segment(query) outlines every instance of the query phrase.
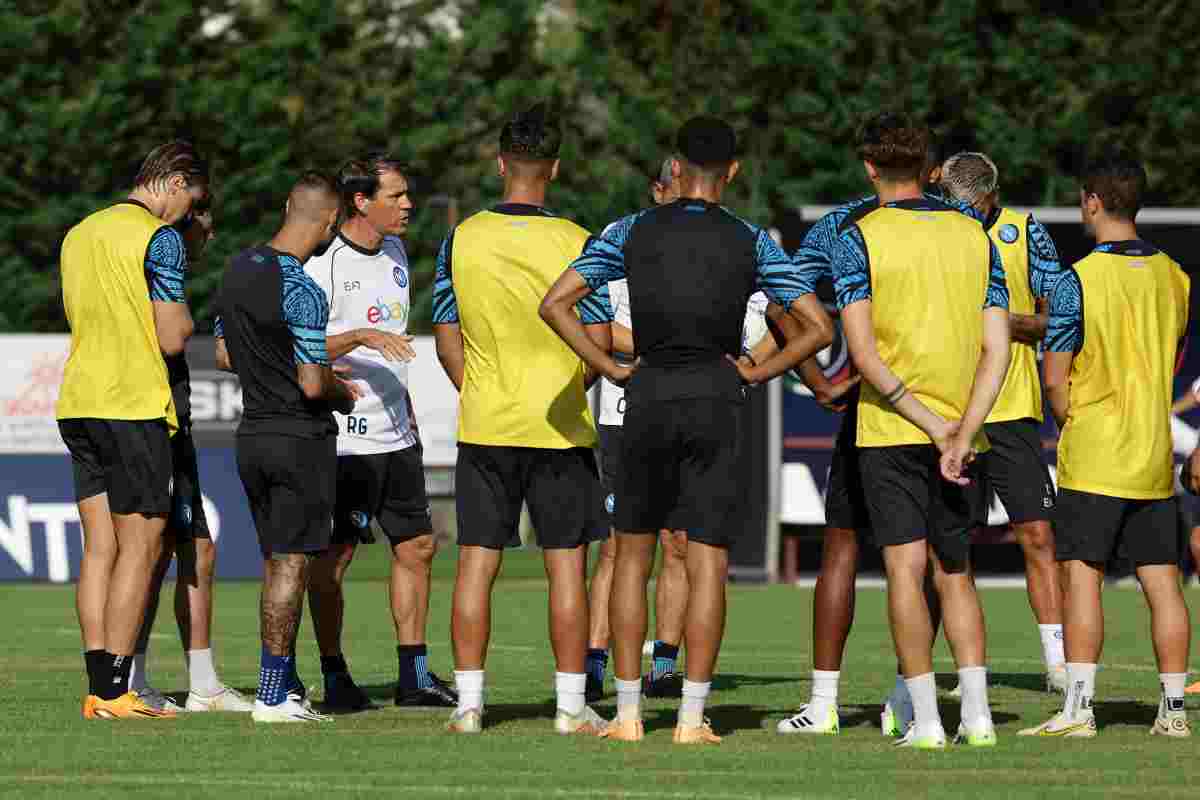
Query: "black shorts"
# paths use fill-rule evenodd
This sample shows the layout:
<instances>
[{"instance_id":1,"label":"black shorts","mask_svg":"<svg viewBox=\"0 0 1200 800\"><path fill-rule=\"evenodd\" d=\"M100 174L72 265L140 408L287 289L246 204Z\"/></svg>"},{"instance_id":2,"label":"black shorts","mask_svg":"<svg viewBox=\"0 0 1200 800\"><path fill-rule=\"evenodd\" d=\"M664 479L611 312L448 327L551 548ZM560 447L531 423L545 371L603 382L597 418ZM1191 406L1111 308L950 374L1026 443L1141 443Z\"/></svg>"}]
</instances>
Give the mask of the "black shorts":
<instances>
[{"instance_id":1,"label":"black shorts","mask_svg":"<svg viewBox=\"0 0 1200 800\"><path fill-rule=\"evenodd\" d=\"M331 542L337 471L336 435L313 439L267 434L239 435L236 442L238 471L246 492L263 554L318 553L325 551Z\"/></svg>"},{"instance_id":2,"label":"black shorts","mask_svg":"<svg viewBox=\"0 0 1200 800\"><path fill-rule=\"evenodd\" d=\"M386 453L358 455L342 455L337 458L337 479L335 521L333 543L373 542L370 525L374 521L393 545L432 532L432 523L425 483L422 446L419 442L410 447Z\"/></svg>"},{"instance_id":3,"label":"black shorts","mask_svg":"<svg viewBox=\"0 0 1200 800\"><path fill-rule=\"evenodd\" d=\"M1182 535L1176 498L1145 500L1132 500L1068 489L1060 487L1054 518L1056 557L1059 562L1075 560L1104 564L1117 557L1126 556L1135 566L1179 564L1182 556Z\"/></svg>"},{"instance_id":4,"label":"black shorts","mask_svg":"<svg viewBox=\"0 0 1200 800\"><path fill-rule=\"evenodd\" d=\"M189 426L183 426L171 440L174 480L174 488L171 513L168 522L168 532L181 540L200 539L211 539L200 487L196 450Z\"/></svg>"},{"instance_id":5,"label":"black shorts","mask_svg":"<svg viewBox=\"0 0 1200 800\"><path fill-rule=\"evenodd\" d=\"M528 506L538 543L543 549L570 549L605 539L609 534L593 450L589 448L548 449L459 443L456 469L456 502L459 545L498 549L519 544L519 526L522 503Z\"/></svg>"},{"instance_id":6,"label":"black shorts","mask_svg":"<svg viewBox=\"0 0 1200 800\"><path fill-rule=\"evenodd\" d=\"M617 478L621 471L621 451L624 440L624 426L614 425L597 425L598 449L601 486L604 496L605 509L611 522L615 509L615 490Z\"/></svg>"},{"instance_id":7,"label":"black shorts","mask_svg":"<svg viewBox=\"0 0 1200 800\"><path fill-rule=\"evenodd\" d=\"M826 527L866 531L871 527L870 518L862 481L859 452L856 442L857 426L857 391L855 397L848 405L834 447L825 498Z\"/></svg>"},{"instance_id":8,"label":"black shorts","mask_svg":"<svg viewBox=\"0 0 1200 800\"><path fill-rule=\"evenodd\" d=\"M61 435L71 455L77 502L106 493L110 512L116 514L167 515L171 512L172 492L172 446L165 420L106 420L86 418L61 420L58 424Z\"/></svg>"},{"instance_id":9,"label":"black shorts","mask_svg":"<svg viewBox=\"0 0 1200 800\"><path fill-rule=\"evenodd\" d=\"M930 544L947 572L962 572L968 567L970 553L969 533L985 513L986 494L980 480L974 480L967 488L948 483L940 475L938 450L932 445L900 445L902 446L860 448L860 465L875 541L880 548L925 540Z\"/></svg>"},{"instance_id":10,"label":"black shorts","mask_svg":"<svg viewBox=\"0 0 1200 800\"><path fill-rule=\"evenodd\" d=\"M1055 490L1043 456L1039 422L1032 418L985 424L985 433L991 445L990 450L981 456L982 471L987 487L998 495L1012 523L1048 520L1052 518L1055 501Z\"/></svg>"},{"instance_id":11,"label":"black shorts","mask_svg":"<svg viewBox=\"0 0 1200 800\"><path fill-rule=\"evenodd\" d=\"M662 529L687 531L688 539L725 548L744 528L742 517L746 497L740 460L740 419L743 405L727 398L698 397L629 404L626 413L621 472L616 476L616 504L612 526L622 532L656 534Z\"/></svg>"}]
</instances>

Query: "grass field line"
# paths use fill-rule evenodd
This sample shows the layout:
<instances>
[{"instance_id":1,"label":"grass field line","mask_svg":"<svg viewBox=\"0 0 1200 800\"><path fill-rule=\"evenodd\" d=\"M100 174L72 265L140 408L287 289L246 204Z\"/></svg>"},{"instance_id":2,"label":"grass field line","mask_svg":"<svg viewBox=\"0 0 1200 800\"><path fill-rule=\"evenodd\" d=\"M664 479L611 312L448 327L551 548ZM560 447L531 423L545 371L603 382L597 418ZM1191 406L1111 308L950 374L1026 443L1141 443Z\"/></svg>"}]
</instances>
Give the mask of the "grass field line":
<instances>
[{"instance_id":1,"label":"grass field line","mask_svg":"<svg viewBox=\"0 0 1200 800\"><path fill-rule=\"evenodd\" d=\"M599 797L657 798L677 798L690 800L696 797L696 792L643 791L606 788L586 789L534 787L501 787L491 783L462 784L458 785L388 783L375 780L368 783L331 783L323 775L305 779L292 775L259 775L254 778L213 778L208 776L76 775L13 775L0 775L0 783L31 784L154 786L176 785L189 787L282 789L308 792L318 788L324 792L378 792L382 790L451 795L486 793L504 796ZM772 795L757 793L733 793L706 789L703 793L706 800L767 800L792 798L796 795Z\"/></svg>"}]
</instances>

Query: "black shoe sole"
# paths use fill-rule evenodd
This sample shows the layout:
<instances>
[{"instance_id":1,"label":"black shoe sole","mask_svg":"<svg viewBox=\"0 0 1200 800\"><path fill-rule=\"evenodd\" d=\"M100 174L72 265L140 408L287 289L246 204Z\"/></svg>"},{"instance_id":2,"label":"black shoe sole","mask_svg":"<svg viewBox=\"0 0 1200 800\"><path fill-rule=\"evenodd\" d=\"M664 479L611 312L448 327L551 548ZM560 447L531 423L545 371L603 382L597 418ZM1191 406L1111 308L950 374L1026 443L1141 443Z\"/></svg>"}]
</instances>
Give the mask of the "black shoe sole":
<instances>
[{"instance_id":1,"label":"black shoe sole","mask_svg":"<svg viewBox=\"0 0 1200 800\"><path fill-rule=\"evenodd\" d=\"M394 697L394 705L398 707L435 708L453 708L457 706L457 699L452 697L433 692L420 691L422 692L402 695L398 694Z\"/></svg>"}]
</instances>

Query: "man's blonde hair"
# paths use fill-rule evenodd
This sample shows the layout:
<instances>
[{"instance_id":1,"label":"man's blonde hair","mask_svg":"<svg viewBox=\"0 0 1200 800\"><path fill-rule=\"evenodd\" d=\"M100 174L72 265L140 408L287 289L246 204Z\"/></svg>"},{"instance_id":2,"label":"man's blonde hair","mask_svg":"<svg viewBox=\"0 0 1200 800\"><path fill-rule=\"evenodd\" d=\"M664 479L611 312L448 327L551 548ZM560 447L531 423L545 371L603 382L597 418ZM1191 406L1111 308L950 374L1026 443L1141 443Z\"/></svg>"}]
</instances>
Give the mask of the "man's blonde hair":
<instances>
[{"instance_id":1,"label":"man's blonde hair","mask_svg":"<svg viewBox=\"0 0 1200 800\"><path fill-rule=\"evenodd\" d=\"M944 192L954 199L974 205L998 190L998 170L994 162L983 152L960 152L948 158L943 164L940 185Z\"/></svg>"}]
</instances>

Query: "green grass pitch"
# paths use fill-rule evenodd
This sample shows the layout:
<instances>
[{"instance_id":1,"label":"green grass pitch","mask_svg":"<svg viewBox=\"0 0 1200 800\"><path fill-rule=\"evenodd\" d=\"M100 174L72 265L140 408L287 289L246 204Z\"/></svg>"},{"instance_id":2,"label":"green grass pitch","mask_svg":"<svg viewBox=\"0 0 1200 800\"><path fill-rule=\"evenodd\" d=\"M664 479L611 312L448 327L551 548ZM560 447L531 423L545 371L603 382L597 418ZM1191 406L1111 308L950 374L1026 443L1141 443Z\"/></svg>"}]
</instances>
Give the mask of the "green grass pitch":
<instances>
[{"instance_id":1,"label":"green grass pitch","mask_svg":"<svg viewBox=\"0 0 1200 800\"><path fill-rule=\"evenodd\" d=\"M552 731L553 667L546 640L545 592L537 553L511 553L497 589L490 659L487 728L478 738L444 734L445 712L397 710L389 704L396 658L386 599L384 547L361 553L347 588L347 655L356 679L378 697L381 710L339 717L331 724L257 727L244 715L193 715L172 722L86 723L80 717L82 665L71 587L0 585L0 601L8 616L6 645L0 652L0 796L17 798L275 798L608 797L743 800L762 797L865 798L1151 797L1159 800L1200 797L1200 740L1167 740L1147 735L1157 700L1157 678L1148 643L1147 614L1136 590L1107 592L1108 642L1098 682L1100 737L1094 740L1054 741L1020 739L1015 730L1046 719L1058 702L1041 691L1040 646L1023 591L984 590L992 674L992 705L1001 740L994 750L952 748L940 753L896 751L878 734L878 705L891 684L894 667L881 590L862 590L842 678L843 733L837 737L780 737L772 727L808 694L811 592L790 587L732 587L728 629L708 713L726 741L718 748L682 748L671 745L675 703L652 701L647 705L647 739L639 746L556 736ZM218 585L215 631L216 658L224 679L247 691L257 682L257 585L235 582ZM448 641L452 551L439 557L430 624L431 667L447 678L453 673ZM187 680L167 601L152 646L152 677L163 691L185 691ZM302 678L313 684L321 679L310 624L305 620L299 659ZM953 663L939 642L936 663L943 688L953 683ZM942 697L947 730L957 725L957 702ZM611 697L597 706L607 716L615 710Z\"/></svg>"}]
</instances>

